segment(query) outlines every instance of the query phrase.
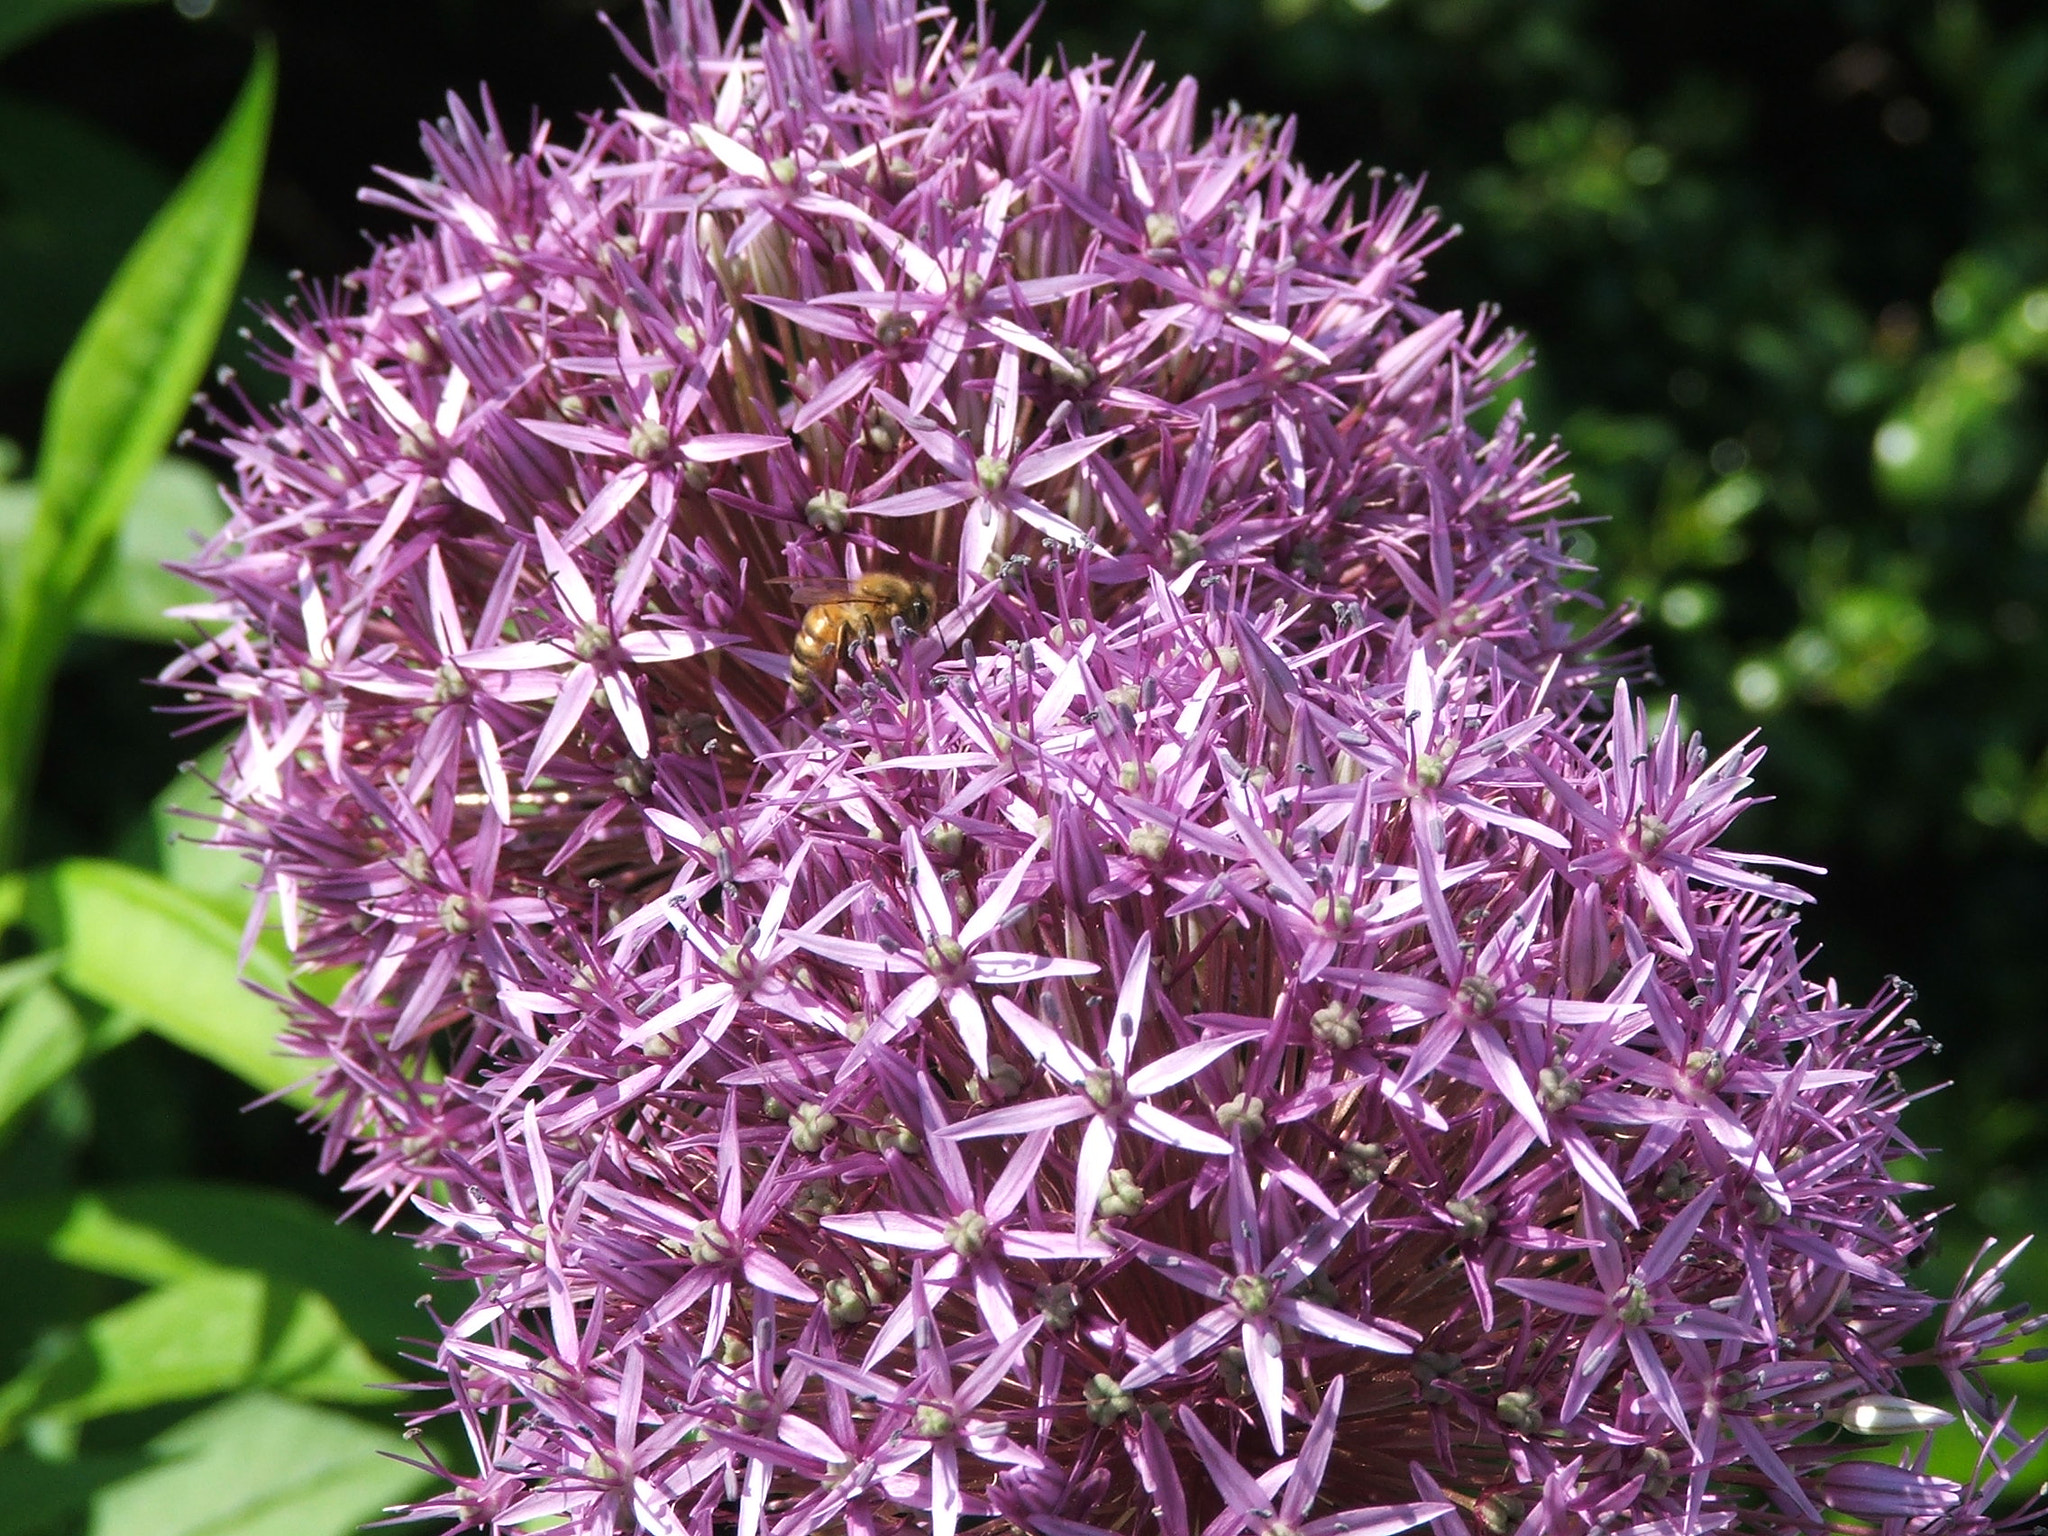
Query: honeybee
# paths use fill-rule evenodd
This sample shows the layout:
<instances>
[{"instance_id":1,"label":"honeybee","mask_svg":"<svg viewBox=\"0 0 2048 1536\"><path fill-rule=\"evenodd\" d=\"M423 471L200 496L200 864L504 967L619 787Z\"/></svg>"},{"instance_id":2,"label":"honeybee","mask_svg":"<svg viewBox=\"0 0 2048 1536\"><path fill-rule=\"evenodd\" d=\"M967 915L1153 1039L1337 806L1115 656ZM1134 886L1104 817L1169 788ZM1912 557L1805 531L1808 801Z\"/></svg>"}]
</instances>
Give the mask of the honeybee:
<instances>
[{"instance_id":1,"label":"honeybee","mask_svg":"<svg viewBox=\"0 0 2048 1536\"><path fill-rule=\"evenodd\" d=\"M900 618L911 631L920 632L930 624L937 608L937 594L931 583L888 572L869 572L849 582L800 583L794 588L798 599L809 603L792 646L789 674L791 690L800 705L814 702L821 684L829 683L848 649L871 641Z\"/></svg>"}]
</instances>

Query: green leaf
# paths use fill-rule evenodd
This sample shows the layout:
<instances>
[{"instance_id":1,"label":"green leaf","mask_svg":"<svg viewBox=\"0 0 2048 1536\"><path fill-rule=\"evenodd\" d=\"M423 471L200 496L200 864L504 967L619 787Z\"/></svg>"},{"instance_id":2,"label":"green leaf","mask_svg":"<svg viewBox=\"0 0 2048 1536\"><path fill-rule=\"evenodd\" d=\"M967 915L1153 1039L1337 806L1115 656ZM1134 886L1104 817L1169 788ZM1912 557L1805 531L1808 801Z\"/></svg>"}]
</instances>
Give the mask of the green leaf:
<instances>
[{"instance_id":1,"label":"green leaf","mask_svg":"<svg viewBox=\"0 0 2048 1536\"><path fill-rule=\"evenodd\" d=\"M251 1272L215 1270L166 1284L92 1317L62 1350L30 1367L25 1379L0 1390L9 1421L44 1415L75 1423L173 1402L260 1386L315 1400L364 1403L389 1400L379 1386L392 1376L348 1330L331 1304L318 1294Z\"/></svg>"},{"instance_id":2,"label":"green leaf","mask_svg":"<svg viewBox=\"0 0 2048 1536\"><path fill-rule=\"evenodd\" d=\"M330 1212L282 1192L221 1184L167 1181L112 1188L70 1197L51 1197L0 1204L0 1250L36 1251L76 1267L145 1284L159 1284L222 1268L260 1272L274 1279L318 1292L329 1299L355 1335L390 1361L398 1361L397 1341L424 1336L430 1329L417 1303L422 1295L433 1295L444 1313L460 1308L459 1289L432 1279L417 1249L396 1236L336 1222Z\"/></svg>"},{"instance_id":3,"label":"green leaf","mask_svg":"<svg viewBox=\"0 0 2048 1536\"><path fill-rule=\"evenodd\" d=\"M407 1454L408 1446L393 1433L368 1427L345 1415L262 1394L248 1394L187 1418L153 1442L148 1451L160 1464L110 1488L94 1500L89 1536L350 1536L388 1506L419 1494L434 1482L430 1474L393 1458Z\"/></svg>"},{"instance_id":4,"label":"green leaf","mask_svg":"<svg viewBox=\"0 0 2048 1536\"><path fill-rule=\"evenodd\" d=\"M14 51L43 33L68 21L117 4L149 3L149 0L8 0L8 4L0 9L0 57Z\"/></svg>"},{"instance_id":5,"label":"green leaf","mask_svg":"<svg viewBox=\"0 0 2048 1536\"><path fill-rule=\"evenodd\" d=\"M153 828L159 841L158 868L167 881L212 906L240 928L252 907L257 864L238 848L209 841L215 825L225 812L214 785L225 771L226 743L204 752L194 765L171 781L152 804ZM331 1004L355 969L354 965L295 971L293 979L297 989ZM277 922L266 923L258 940L259 951L288 970L294 963Z\"/></svg>"},{"instance_id":6,"label":"green leaf","mask_svg":"<svg viewBox=\"0 0 2048 1536\"><path fill-rule=\"evenodd\" d=\"M0 1008L6 1007L50 979L55 973L59 960L57 956L44 953L0 965Z\"/></svg>"},{"instance_id":7,"label":"green leaf","mask_svg":"<svg viewBox=\"0 0 2048 1536\"><path fill-rule=\"evenodd\" d=\"M121 524L111 553L82 596L76 623L83 632L148 641L188 639L196 632L191 621L166 618L167 608L204 601L209 594L164 568L166 562L187 560L226 520L215 480L196 464L173 456L164 458L151 468ZM25 485L0 485L0 591L11 587L35 511L36 490Z\"/></svg>"},{"instance_id":8,"label":"green leaf","mask_svg":"<svg viewBox=\"0 0 2048 1536\"><path fill-rule=\"evenodd\" d=\"M78 992L109 1007L137 1012L155 1033L219 1065L266 1093L284 1089L283 1100L300 1108L312 1105L307 1062L281 1053L276 1040L285 1018L278 1006L241 982L239 928L211 905L144 871L109 861L72 859L57 867L56 888L65 926L63 979ZM287 969L276 957L259 947L251 954L246 974L250 981L281 994L289 988Z\"/></svg>"},{"instance_id":9,"label":"green leaf","mask_svg":"<svg viewBox=\"0 0 2048 1536\"><path fill-rule=\"evenodd\" d=\"M121 518L182 419L232 300L253 219L274 92L275 60L267 49L259 57L222 132L132 249L59 371L49 402L37 468L38 508L0 623L0 865L11 859L20 810L37 757L48 684L71 631L85 590L113 542Z\"/></svg>"},{"instance_id":10,"label":"green leaf","mask_svg":"<svg viewBox=\"0 0 2048 1536\"><path fill-rule=\"evenodd\" d=\"M89 1041L87 1028L60 988L46 984L33 987L0 1014L0 1133L4 1133L21 1111L74 1068L87 1052ZM48 977L55 968L56 957L36 957L1 969Z\"/></svg>"},{"instance_id":11,"label":"green leaf","mask_svg":"<svg viewBox=\"0 0 2048 1536\"><path fill-rule=\"evenodd\" d=\"M211 747L167 785L152 805L152 817L160 848L159 867L165 878L177 887L219 905L224 912L247 913L258 867L238 848L215 844L209 840L224 808L213 787L225 770L226 744Z\"/></svg>"}]
</instances>

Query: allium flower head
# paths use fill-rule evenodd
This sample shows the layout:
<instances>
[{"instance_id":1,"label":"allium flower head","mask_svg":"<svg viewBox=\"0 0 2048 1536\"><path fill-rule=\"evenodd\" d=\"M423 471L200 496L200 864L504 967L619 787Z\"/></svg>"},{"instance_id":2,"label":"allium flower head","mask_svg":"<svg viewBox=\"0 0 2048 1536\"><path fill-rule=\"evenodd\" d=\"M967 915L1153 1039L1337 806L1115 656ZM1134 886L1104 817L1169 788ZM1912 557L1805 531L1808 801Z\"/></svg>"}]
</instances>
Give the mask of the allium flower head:
<instances>
[{"instance_id":1,"label":"allium flower head","mask_svg":"<svg viewBox=\"0 0 2048 1536\"><path fill-rule=\"evenodd\" d=\"M1996 1307L2000 1260L1943 1307L1906 1278L1927 1226L1902 1207L1899 1069L1922 1048L1895 992L1855 1006L1803 975L1792 913L1802 894L1719 839L1745 804L1752 749L1713 758L1589 660L1607 631L1574 621L1557 520L1569 490L1512 408L1476 430L1513 338L1414 297L1436 229L1411 186L1315 179L1290 159L1287 125L1199 111L1137 64L1037 65L989 31L894 0L822 0L721 31L703 3L651 14L650 100L519 147L457 103L425 140L434 172L371 195L418 220L354 275L273 321L286 404L226 423L237 515L197 567L220 629L174 671L207 718L236 718L229 822L305 962L354 968L332 1005L301 999L297 1020L355 1189L422 1213L478 1286L437 1351L476 1458L427 1509L472 1527L692 1533L931 1532L1308 1536L1590 1531L1978 1530L2025 1446L1975 1375L2034 1326ZM1905 1390L1913 1367L1943 1371L1984 1459L1969 1488L1924 1470L1934 1411ZM857 596L875 572L932 586L935 622ZM792 686L791 647L818 602L829 656Z\"/></svg>"}]
</instances>

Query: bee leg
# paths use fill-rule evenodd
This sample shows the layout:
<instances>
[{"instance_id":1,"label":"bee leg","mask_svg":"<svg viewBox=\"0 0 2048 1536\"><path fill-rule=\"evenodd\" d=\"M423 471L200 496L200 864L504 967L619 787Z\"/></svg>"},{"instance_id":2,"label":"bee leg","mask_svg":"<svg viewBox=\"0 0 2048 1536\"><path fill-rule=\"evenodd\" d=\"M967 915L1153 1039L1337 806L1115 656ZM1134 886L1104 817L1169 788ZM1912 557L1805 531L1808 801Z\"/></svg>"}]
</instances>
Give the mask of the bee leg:
<instances>
[{"instance_id":1,"label":"bee leg","mask_svg":"<svg viewBox=\"0 0 2048 1536\"><path fill-rule=\"evenodd\" d=\"M857 650L867 671L873 671L878 661L875 627L871 618L864 617L857 621L850 622L842 631L842 649Z\"/></svg>"}]
</instances>

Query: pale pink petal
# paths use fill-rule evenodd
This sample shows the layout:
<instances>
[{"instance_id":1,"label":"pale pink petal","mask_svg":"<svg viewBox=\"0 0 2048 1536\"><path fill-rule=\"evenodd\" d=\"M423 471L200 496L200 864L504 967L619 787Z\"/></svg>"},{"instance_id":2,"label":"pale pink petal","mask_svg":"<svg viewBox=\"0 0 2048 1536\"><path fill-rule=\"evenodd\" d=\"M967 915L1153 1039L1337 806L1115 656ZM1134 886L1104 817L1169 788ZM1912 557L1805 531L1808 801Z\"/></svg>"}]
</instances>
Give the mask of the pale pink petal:
<instances>
[{"instance_id":1,"label":"pale pink petal","mask_svg":"<svg viewBox=\"0 0 2048 1536\"><path fill-rule=\"evenodd\" d=\"M898 1212L883 1211L824 1216L821 1222L822 1227L864 1242L911 1249L917 1251L938 1251L948 1246L944 1237L944 1224L933 1218Z\"/></svg>"},{"instance_id":2,"label":"pale pink petal","mask_svg":"<svg viewBox=\"0 0 2048 1536\"><path fill-rule=\"evenodd\" d=\"M583 512L563 537L563 547L573 550L610 525L624 509L646 486L650 474L644 466L635 466L612 478L600 492L588 502Z\"/></svg>"},{"instance_id":3,"label":"pale pink petal","mask_svg":"<svg viewBox=\"0 0 2048 1536\"><path fill-rule=\"evenodd\" d=\"M648 755L651 744L650 730L636 693L628 680L614 672L607 671L602 675L601 684L610 710L621 726L635 756L644 758Z\"/></svg>"},{"instance_id":4,"label":"pale pink petal","mask_svg":"<svg viewBox=\"0 0 2048 1536\"><path fill-rule=\"evenodd\" d=\"M1107 1181L1115 1156L1115 1133L1102 1117L1096 1116L1086 1127L1077 1159L1073 1215L1076 1236L1085 1235L1094 1225L1097 1214L1097 1202Z\"/></svg>"},{"instance_id":5,"label":"pale pink petal","mask_svg":"<svg viewBox=\"0 0 2048 1536\"><path fill-rule=\"evenodd\" d=\"M1163 1344L1125 1374L1120 1384L1127 1389L1135 1389L1176 1373L1222 1344L1239 1326L1239 1319L1233 1311L1218 1307Z\"/></svg>"},{"instance_id":6,"label":"pale pink petal","mask_svg":"<svg viewBox=\"0 0 2048 1536\"><path fill-rule=\"evenodd\" d=\"M773 434L728 432L699 434L684 442L679 449L683 457L695 463L720 463L750 455L789 447L787 436Z\"/></svg>"},{"instance_id":7,"label":"pale pink petal","mask_svg":"<svg viewBox=\"0 0 2048 1536\"><path fill-rule=\"evenodd\" d=\"M1209 1156L1228 1157L1233 1152L1230 1143L1218 1135L1194 1126L1149 1104L1140 1102L1130 1106L1127 1112L1131 1127L1160 1142Z\"/></svg>"},{"instance_id":8,"label":"pale pink petal","mask_svg":"<svg viewBox=\"0 0 2048 1536\"><path fill-rule=\"evenodd\" d=\"M1414 1348L1414 1337L1370 1324L1318 1304L1291 1297L1273 1302L1272 1314L1305 1330L1355 1347L1391 1354L1411 1354Z\"/></svg>"},{"instance_id":9,"label":"pale pink petal","mask_svg":"<svg viewBox=\"0 0 2048 1536\"><path fill-rule=\"evenodd\" d=\"M1255 1045L1261 1037L1249 1034L1242 1035L1222 1035L1167 1053L1130 1074L1129 1086L1132 1093L1142 1096L1155 1094L1192 1076L1221 1057L1235 1050Z\"/></svg>"},{"instance_id":10,"label":"pale pink petal","mask_svg":"<svg viewBox=\"0 0 2048 1536\"><path fill-rule=\"evenodd\" d=\"M599 686L595 669L587 665L580 665L569 673L529 757L524 782L530 786L582 722L585 709Z\"/></svg>"}]
</instances>

